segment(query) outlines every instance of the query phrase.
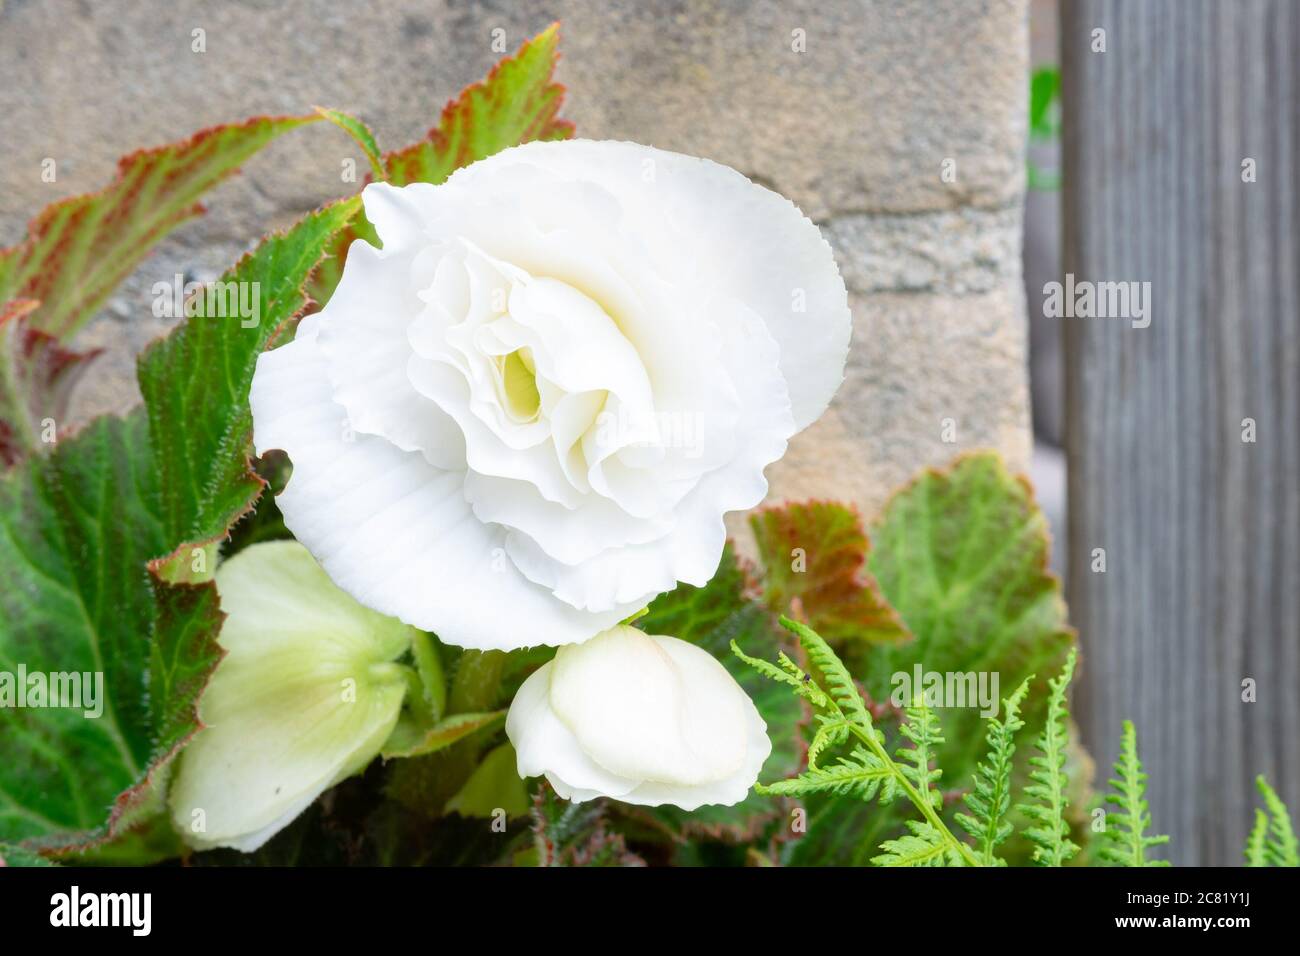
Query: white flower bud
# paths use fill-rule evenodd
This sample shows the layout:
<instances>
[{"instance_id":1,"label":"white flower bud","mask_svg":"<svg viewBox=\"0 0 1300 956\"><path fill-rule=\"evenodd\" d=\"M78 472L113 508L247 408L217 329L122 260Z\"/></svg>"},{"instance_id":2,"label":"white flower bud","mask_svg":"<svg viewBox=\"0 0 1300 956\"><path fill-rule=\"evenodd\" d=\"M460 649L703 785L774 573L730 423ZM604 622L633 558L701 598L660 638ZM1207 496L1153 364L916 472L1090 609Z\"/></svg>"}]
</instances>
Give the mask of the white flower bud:
<instances>
[{"instance_id":1,"label":"white flower bud","mask_svg":"<svg viewBox=\"0 0 1300 956\"><path fill-rule=\"evenodd\" d=\"M507 717L507 733L516 749L520 776L545 775L560 796L577 802L603 796L642 805L674 804L688 811L705 804L733 805L746 797L771 749L766 726L750 699L718 661L696 645L669 636L652 636L630 626L617 626L581 644L561 647L554 658L528 678L518 692Z\"/></svg>"}]
</instances>

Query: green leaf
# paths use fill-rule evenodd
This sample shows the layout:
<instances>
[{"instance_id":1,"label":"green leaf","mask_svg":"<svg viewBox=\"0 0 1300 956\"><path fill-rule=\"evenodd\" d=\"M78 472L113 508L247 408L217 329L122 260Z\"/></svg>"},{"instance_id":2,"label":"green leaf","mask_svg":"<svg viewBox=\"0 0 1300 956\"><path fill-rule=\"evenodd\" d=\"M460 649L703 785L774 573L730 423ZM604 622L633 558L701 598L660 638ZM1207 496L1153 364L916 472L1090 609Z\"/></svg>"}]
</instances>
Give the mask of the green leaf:
<instances>
[{"instance_id":1,"label":"green leaf","mask_svg":"<svg viewBox=\"0 0 1300 956\"><path fill-rule=\"evenodd\" d=\"M1037 68L1031 76L1030 91L1030 136L1035 139L1050 139L1059 131L1059 121L1053 114L1052 108L1059 98L1061 76L1058 67Z\"/></svg>"},{"instance_id":2,"label":"green leaf","mask_svg":"<svg viewBox=\"0 0 1300 956\"><path fill-rule=\"evenodd\" d=\"M429 728L421 728L402 719L380 752L383 759L411 758L434 753L484 730L494 729L504 721L506 711L495 711L484 713L460 713L449 715Z\"/></svg>"},{"instance_id":3,"label":"green leaf","mask_svg":"<svg viewBox=\"0 0 1300 956\"><path fill-rule=\"evenodd\" d=\"M1067 726L1068 714L1066 695L1075 669L1076 655L1072 649L1061 673L1050 681L1047 715L1043 730L1036 743L1037 755L1030 758L1030 782L1025 789L1025 796L1032 800L1021 807L1033 824L1025 833L1035 845L1033 859L1038 865L1060 867L1080 849L1067 837L1070 830L1065 811L1068 800L1069 779L1064 770L1068 744Z\"/></svg>"},{"instance_id":4,"label":"green leaf","mask_svg":"<svg viewBox=\"0 0 1300 956\"><path fill-rule=\"evenodd\" d=\"M997 674L1000 688L1015 687L1033 675L1056 673L1074 640L1058 580L1048 572L1049 544L1046 519L1036 506L1027 482L1010 475L996 453L963 455L946 471L928 470L893 496L869 528L868 569L915 639L898 645L846 644L843 648L849 671L860 679L871 703L884 703L893 695L895 674L912 674L919 663L925 672ZM862 865L880 842L902 825L901 809L886 812L846 799L819 797L808 801L808 831L791 848L790 863ZM946 740L936 754L947 780L962 784L970 780L981 757L984 731L978 707L943 708L940 715ZM1031 736L1041 731L1046 703L1042 683L1031 683L1021 715ZM1015 777L1024 776L1024 759L1018 758Z\"/></svg>"},{"instance_id":5,"label":"green leaf","mask_svg":"<svg viewBox=\"0 0 1300 956\"><path fill-rule=\"evenodd\" d=\"M251 504L262 483L248 468L249 439L248 384L258 351L304 304L299 288L348 210L340 205L314 214L289 233L269 240L225 277L226 282L260 282L261 324L243 329L238 319L192 318L141 359L140 379L149 409L98 420L43 458L28 460L0 479L0 667L9 671L102 673L103 714L91 719L70 708L0 708L0 731L6 742L6 760L0 766L0 840L23 840L58 849L102 844L138 827L162 809L161 793L171 761L198 727L197 700L220 653L215 640L221 617L209 567L210 547ZM204 584L170 583L188 578Z\"/></svg>"},{"instance_id":6,"label":"green leaf","mask_svg":"<svg viewBox=\"0 0 1300 956\"><path fill-rule=\"evenodd\" d=\"M54 337L30 327L29 317L39 304L35 300L17 299L0 306L0 470L29 454L47 450L52 443L42 439L58 437L53 427L47 432L44 424L65 422L67 405L72 389L88 365L102 350L98 349L80 352L66 348Z\"/></svg>"},{"instance_id":7,"label":"green leaf","mask_svg":"<svg viewBox=\"0 0 1300 956\"><path fill-rule=\"evenodd\" d=\"M908 852L917 849L917 841L933 838L941 844L936 862L957 865L979 865L970 848L955 837L938 813L943 799L930 785L941 775L939 769L931 767L931 754L942 739L937 722L920 697L908 710L902 734L914 746L898 750L898 762L889 756L883 735L874 726L869 710L837 655L824 639L807 627L782 616L781 625L798 635L800 647L830 685L818 716L826 733L838 738L855 738L854 750L835 767L819 767L812 761L803 775L758 789L761 793L794 796L833 794L836 800L852 799L861 807L876 799L883 804L902 793L922 816L922 821L906 821L913 837L904 839ZM793 665L784 659L777 673L760 667L756 670L774 678L776 683L789 685ZM885 844L886 856L873 859L889 864L905 844Z\"/></svg>"},{"instance_id":8,"label":"green leaf","mask_svg":"<svg viewBox=\"0 0 1300 956\"><path fill-rule=\"evenodd\" d=\"M933 710L925 703L923 695L918 695L915 701L907 707L905 719L900 728L900 735L911 743L911 747L900 747L895 754L901 769L918 792L936 808L942 807L942 796L933 785L941 778L943 771L935 766L935 753L944 740L938 719Z\"/></svg>"},{"instance_id":9,"label":"green leaf","mask_svg":"<svg viewBox=\"0 0 1300 956\"><path fill-rule=\"evenodd\" d=\"M759 792L765 795L805 796L823 792L852 797L860 801L874 800L878 795L883 803L891 800L896 794L896 776L894 770L874 755L860 747L855 747L849 755L839 757L837 764L828 767L810 766L799 776L759 786Z\"/></svg>"},{"instance_id":10,"label":"green leaf","mask_svg":"<svg viewBox=\"0 0 1300 956\"><path fill-rule=\"evenodd\" d=\"M830 696L840 714L866 727L873 727L872 719L855 681L847 668L826 642L814 631L806 625L783 616L780 621L784 627L796 634L811 663L817 670L828 686Z\"/></svg>"},{"instance_id":11,"label":"green leaf","mask_svg":"<svg viewBox=\"0 0 1300 956\"><path fill-rule=\"evenodd\" d=\"M380 150L372 132L367 125L355 117L338 110L319 106L315 108L319 114L345 131L361 148L371 168L371 172L375 181L382 181L386 179L386 172Z\"/></svg>"},{"instance_id":12,"label":"green leaf","mask_svg":"<svg viewBox=\"0 0 1300 956\"><path fill-rule=\"evenodd\" d=\"M634 624L649 633L676 637L696 644L713 654L728 670L752 700L765 721L773 749L761 772L761 779L779 779L797 771L802 756L798 727L803 715L797 700L782 688L771 683L730 653L731 642L757 655L776 657L784 646L770 614L748 596L753 587L728 542L714 577L703 588L684 584L654 600ZM733 841L749 840L785 814L786 808L752 791L742 802L730 807L708 805L689 812L668 805L644 812L679 835Z\"/></svg>"},{"instance_id":13,"label":"green leaf","mask_svg":"<svg viewBox=\"0 0 1300 956\"><path fill-rule=\"evenodd\" d=\"M561 140L573 136L573 124L558 118L565 88L552 79L557 58L558 24L554 24L522 45L516 53L495 65L484 81L470 85L445 106L438 125L428 132L426 139L384 157L389 181L398 186L416 182L441 183L454 171L511 146L537 140Z\"/></svg>"},{"instance_id":14,"label":"green leaf","mask_svg":"<svg viewBox=\"0 0 1300 956\"><path fill-rule=\"evenodd\" d=\"M40 855L22 847L9 844L0 843L0 867L47 867L57 865Z\"/></svg>"},{"instance_id":15,"label":"green leaf","mask_svg":"<svg viewBox=\"0 0 1300 956\"><path fill-rule=\"evenodd\" d=\"M1107 814L1107 824L1100 853L1101 858L1116 865L1134 867L1170 865L1168 861L1146 859L1146 849L1168 843L1169 836L1148 836L1145 831L1152 824L1145 793L1145 785L1148 775L1144 772L1138 755L1135 728L1131 721L1125 720L1123 726L1120 754L1114 766L1116 776L1109 781L1114 791L1106 796L1106 802L1115 805L1119 810Z\"/></svg>"},{"instance_id":16,"label":"green leaf","mask_svg":"<svg viewBox=\"0 0 1300 956\"><path fill-rule=\"evenodd\" d=\"M1002 701L1002 718L989 718L986 738L987 758L976 767L973 791L965 795L964 802L970 813L957 813L954 818L977 840L982 866L1006 865L993 851L1013 833L1013 825L1005 819L1011 806L1013 760L1015 753L1015 734L1025 725L1018 713L1029 686L1029 679L1025 679L1011 695Z\"/></svg>"},{"instance_id":17,"label":"green leaf","mask_svg":"<svg viewBox=\"0 0 1300 956\"><path fill-rule=\"evenodd\" d=\"M984 673L998 678L998 687L1014 687L1038 674L1053 674L1061 668L1074 641L1058 579L1049 572L1050 543L1046 519L1035 503L1028 481L1009 474L999 455L982 453L962 456L946 471L927 471L893 497L869 532L874 545L869 564L887 598L917 638L905 645L866 648L849 660L876 702L890 697L896 673L913 674L917 664L927 673ZM942 716L947 743L938 754L950 780L967 781L980 758L983 729L979 706L969 700L966 707L945 707ZM1044 685L1032 682L1020 714L1032 736L1041 730L1045 705Z\"/></svg>"},{"instance_id":18,"label":"green leaf","mask_svg":"<svg viewBox=\"0 0 1300 956\"><path fill-rule=\"evenodd\" d=\"M942 833L929 824L921 821L907 820L906 827L909 832L899 838L885 841L880 848L885 852L872 858L874 865L892 867L943 866L960 866L964 865L959 855L944 838Z\"/></svg>"},{"instance_id":19,"label":"green leaf","mask_svg":"<svg viewBox=\"0 0 1300 956\"><path fill-rule=\"evenodd\" d=\"M162 686L192 686L215 661L215 650L183 663L175 645L157 632L163 609L156 595L168 591L149 577L146 565L168 547L158 515L159 492L143 414L125 419L100 419L46 458L31 459L0 479L0 576L7 582L0 594L0 669L31 674L78 673L84 685L102 686L99 717L86 717L86 708L0 708L0 732L5 740L6 759L0 766L0 839L59 838L88 842L112 812L113 827L135 801L124 793L146 781L146 770L153 762L165 762L175 741L174 701L149 699L150 665L154 650L174 665L156 675ZM165 601L169 613L183 613L184 601ZM193 609L195 615L214 614L214 604Z\"/></svg>"},{"instance_id":20,"label":"green leaf","mask_svg":"<svg viewBox=\"0 0 1300 956\"><path fill-rule=\"evenodd\" d=\"M446 710L448 689L440 651L440 644L434 636L417 630L412 639L412 652L420 682L420 691L425 702L431 721L436 722L441 719Z\"/></svg>"},{"instance_id":21,"label":"green leaf","mask_svg":"<svg viewBox=\"0 0 1300 956\"><path fill-rule=\"evenodd\" d=\"M477 818L495 818L498 810L503 810L508 818L527 815L531 809L525 781L518 775L516 754L512 745L506 741L486 754L463 787L447 802L446 811Z\"/></svg>"},{"instance_id":22,"label":"green leaf","mask_svg":"<svg viewBox=\"0 0 1300 956\"><path fill-rule=\"evenodd\" d=\"M1244 853L1247 867L1268 867L1266 852L1269 823L1268 814L1263 810L1256 808L1255 813L1255 822L1248 836Z\"/></svg>"},{"instance_id":23,"label":"green leaf","mask_svg":"<svg viewBox=\"0 0 1300 956\"><path fill-rule=\"evenodd\" d=\"M912 638L894 608L885 600L874 577L864 569L870 546L856 509L835 502L814 501L764 509L749 517L763 567L764 602L777 613L791 613L794 606L800 610L792 615L806 620L819 634L833 644L857 639L870 643L902 643Z\"/></svg>"},{"instance_id":24,"label":"green leaf","mask_svg":"<svg viewBox=\"0 0 1300 956\"><path fill-rule=\"evenodd\" d=\"M788 686L799 696L805 699L817 710L837 708L832 699L782 650L777 651L778 662L774 664L765 659L752 657L741 650L736 641L732 640L729 647L738 659L768 679ZM836 709L834 718L823 714L816 715L839 725L849 724Z\"/></svg>"},{"instance_id":25,"label":"green leaf","mask_svg":"<svg viewBox=\"0 0 1300 956\"><path fill-rule=\"evenodd\" d=\"M173 229L204 212L199 200L204 193L236 172L240 165L277 137L320 118L312 115L289 117L255 117L239 123L211 127L180 141L121 157L115 181L99 192L73 197L47 206L31 223L25 241L0 251L0 304L15 298L33 299L41 303L31 315L31 328L65 341L90 318L118 284L131 273L157 243Z\"/></svg>"},{"instance_id":26,"label":"green leaf","mask_svg":"<svg viewBox=\"0 0 1300 956\"><path fill-rule=\"evenodd\" d=\"M269 238L218 281L217 289L236 290L239 303L249 302L250 308L229 309L230 295L221 299L228 315L195 315L171 335L153 344L139 359L138 378L148 413L152 442L162 452L155 457L161 472L163 516L168 535L174 542L211 542L223 537L235 520L248 511L266 483L249 466L252 426L248 395L257 358L267 346L281 339L306 302L300 288L332 238L357 211L359 200L355 197L332 204L306 217L290 231Z\"/></svg>"},{"instance_id":27,"label":"green leaf","mask_svg":"<svg viewBox=\"0 0 1300 956\"><path fill-rule=\"evenodd\" d=\"M850 661L875 701L890 697L894 674L922 665L926 672L997 672L1000 685L1014 687L1034 673L1052 673L1060 668L1074 639L1058 580L1047 570L1050 548L1046 519L1036 505L1026 481L1009 475L997 454L964 455L947 471L928 471L893 497L871 529L873 545L869 563L885 594L917 639L899 646L865 648ZM982 736L978 706L948 709L944 726L951 744L941 756L950 775L963 779L974 766ZM1033 729L1042 712L1042 697L1031 692L1025 704L1025 722Z\"/></svg>"},{"instance_id":28,"label":"green leaf","mask_svg":"<svg viewBox=\"0 0 1300 956\"><path fill-rule=\"evenodd\" d=\"M1300 866L1300 846L1287 807L1261 774L1256 780L1257 788L1264 800L1268 812L1256 810L1256 823L1249 836L1246 851L1248 866L1291 867Z\"/></svg>"},{"instance_id":29,"label":"green leaf","mask_svg":"<svg viewBox=\"0 0 1300 956\"><path fill-rule=\"evenodd\" d=\"M441 183L455 170L512 146L536 140L561 140L573 136L573 124L557 118L565 88L552 79L557 56L558 26L554 25L523 44L515 54L500 61L484 80L467 87L444 107L438 125L432 128L423 140L379 157L383 168L372 170L375 178L400 187L414 182ZM341 276L349 245L359 237L379 247L380 241L363 212L356 216L350 228L340 233L331 247L331 257L321 264L308 290L312 298L321 305L328 301ZM358 120L331 110L331 120L343 126L364 147L368 157L379 148Z\"/></svg>"}]
</instances>

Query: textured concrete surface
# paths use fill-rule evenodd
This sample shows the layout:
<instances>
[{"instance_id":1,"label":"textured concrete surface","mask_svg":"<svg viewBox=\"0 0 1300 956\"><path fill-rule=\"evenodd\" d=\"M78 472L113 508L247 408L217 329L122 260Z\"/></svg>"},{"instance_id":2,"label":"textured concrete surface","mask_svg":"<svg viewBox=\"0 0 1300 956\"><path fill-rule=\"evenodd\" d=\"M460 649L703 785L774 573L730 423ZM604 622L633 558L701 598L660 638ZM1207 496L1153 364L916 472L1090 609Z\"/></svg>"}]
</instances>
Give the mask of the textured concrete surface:
<instances>
[{"instance_id":1,"label":"textured concrete surface","mask_svg":"<svg viewBox=\"0 0 1300 956\"><path fill-rule=\"evenodd\" d=\"M83 0L4 0L0 10L0 242L17 241L27 218L48 201L104 185L119 154L256 112L302 112L318 102L358 113L389 148L421 137L447 98L494 63L493 30L501 30L510 49L555 18L563 21L559 78L570 87L566 114L587 137L633 139L726 162L792 198L822 225L838 252L853 298L856 331L847 381L826 419L795 440L787 460L771 470L773 497L848 496L869 512L920 466L943 463L963 448L996 445L1023 469L1030 449L1020 257L1027 55L1026 0L937 0L801 3L683 0L672 2L443 3L390 0L362 5L306 0L282 5L262 0L93 3ZM84 341L109 350L76 399L80 419L134 402L133 355L165 326L150 315L149 285L178 273L213 278L259 235L350 189L339 180L342 159L361 159L339 131L321 124L283 138L212 195L209 215L170 238L84 333ZM41 182L41 160L58 161L57 183ZM206 30L207 53L191 52L193 30ZM953 419L955 441L944 441L944 419Z\"/></svg>"}]
</instances>

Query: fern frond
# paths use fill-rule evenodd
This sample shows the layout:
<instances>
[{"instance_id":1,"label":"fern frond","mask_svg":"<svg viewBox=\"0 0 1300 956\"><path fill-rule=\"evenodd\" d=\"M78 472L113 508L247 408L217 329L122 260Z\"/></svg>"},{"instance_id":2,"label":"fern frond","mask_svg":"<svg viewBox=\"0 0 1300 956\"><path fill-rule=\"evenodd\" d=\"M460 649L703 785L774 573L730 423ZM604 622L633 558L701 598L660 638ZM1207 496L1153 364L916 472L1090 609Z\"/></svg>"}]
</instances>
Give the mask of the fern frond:
<instances>
[{"instance_id":1,"label":"fern frond","mask_svg":"<svg viewBox=\"0 0 1300 956\"><path fill-rule=\"evenodd\" d=\"M863 726L872 727L873 721L852 677L839 658L825 641L814 631L805 625L782 616L779 623L796 635L809 660L821 674L827 684L830 695L844 714Z\"/></svg>"},{"instance_id":2,"label":"fern frond","mask_svg":"<svg viewBox=\"0 0 1300 956\"><path fill-rule=\"evenodd\" d=\"M810 628L782 616L781 623L797 636L814 669L827 684L824 688L782 654L778 665L748 657L732 642L732 652L761 673L794 689L799 695L811 701L823 701L817 716L818 726L810 745L808 767L800 776L755 788L759 794L797 797L817 793L852 795L866 802L877 798L883 804L902 794L919 810L924 820L907 823L911 834L881 846L887 852L877 860L901 861L886 865L911 865L930 859L941 865L980 865L970 847L955 837L936 810L941 798L930 786L940 773L929 766L935 748L942 740L938 720L927 708L914 709L903 732L914 746L899 752L901 764L888 754L884 734L874 727L871 715L848 670L827 643ZM847 742L850 736L857 741L851 753L832 767L818 766L818 760L829 747Z\"/></svg>"},{"instance_id":3,"label":"fern frond","mask_svg":"<svg viewBox=\"0 0 1300 956\"><path fill-rule=\"evenodd\" d=\"M1256 810L1256 824L1249 835L1246 852L1248 866L1291 867L1300 866L1300 848L1297 843L1297 837L1287 807L1261 774L1256 780L1256 785L1265 802L1267 812Z\"/></svg>"},{"instance_id":4,"label":"fern frond","mask_svg":"<svg viewBox=\"0 0 1300 956\"><path fill-rule=\"evenodd\" d=\"M942 775L941 769L930 767L938 748L944 741L938 718L925 702L922 695L918 695L911 705L906 708L903 722L900 727L900 734L912 743L910 747L901 747L895 752L900 768L920 794L936 808L942 805L942 795L932 786Z\"/></svg>"},{"instance_id":5,"label":"fern frond","mask_svg":"<svg viewBox=\"0 0 1300 956\"><path fill-rule=\"evenodd\" d=\"M1137 751L1136 734L1133 722L1126 720L1123 724L1120 753L1114 767L1116 776L1108 781L1115 792L1106 795L1105 801L1120 809L1107 815L1107 825L1100 850L1100 858L1116 865L1130 867L1155 866L1170 866L1168 861L1146 859L1145 852L1148 848L1169 843L1169 836L1146 836L1145 831L1152 823L1145 794L1145 785L1148 775L1144 772Z\"/></svg>"},{"instance_id":6,"label":"fern frond","mask_svg":"<svg viewBox=\"0 0 1300 956\"><path fill-rule=\"evenodd\" d=\"M1249 834L1244 854L1247 867L1267 867L1266 844L1268 834L1269 818L1266 812L1257 808L1255 812L1255 823Z\"/></svg>"},{"instance_id":7,"label":"fern frond","mask_svg":"<svg viewBox=\"0 0 1300 956\"><path fill-rule=\"evenodd\" d=\"M995 853L995 848L1013 833L1012 824L1005 819L1011 804L1012 773L1015 750L1015 734L1025 725L1019 714L1019 708L1028 691L1031 675L1008 697L1002 700L1002 719L989 719L986 735L988 751L987 758L976 767L972 791L963 798L969 813L956 813L956 820L976 841L981 863L987 866L1006 865Z\"/></svg>"},{"instance_id":8,"label":"fern frond","mask_svg":"<svg viewBox=\"0 0 1300 956\"><path fill-rule=\"evenodd\" d=\"M751 657L742 652L736 642L732 639L730 646L733 653L744 662L766 677L776 682L786 684L818 710L832 710L838 713L838 708L826 693L783 652L779 654L779 666L763 659Z\"/></svg>"},{"instance_id":9,"label":"fern frond","mask_svg":"<svg viewBox=\"0 0 1300 956\"><path fill-rule=\"evenodd\" d=\"M1030 782L1025 788L1025 795L1036 802L1022 804L1022 810L1035 823L1024 833L1035 845L1033 856L1034 862L1046 866L1061 866L1079 850L1078 846L1068 839L1069 828L1064 816L1067 803L1068 778L1064 770L1068 740L1066 694L1073 676L1077 652L1072 647L1061 674L1049 681L1049 700L1044 728L1035 745L1039 754L1030 758Z\"/></svg>"},{"instance_id":10,"label":"fern frond","mask_svg":"<svg viewBox=\"0 0 1300 956\"><path fill-rule=\"evenodd\" d=\"M909 833L896 839L885 841L880 847L883 853L872 858L872 863L879 866L900 867L931 866L963 866L962 859L942 833L926 822L910 820L905 822Z\"/></svg>"},{"instance_id":11,"label":"fern frond","mask_svg":"<svg viewBox=\"0 0 1300 956\"><path fill-rule=\"evenodd\" d=\"M757 784L755 788L758 793L766 795L800 797L815 793L828 793L853 796L867 802L879 796L882 803L889 802L897 794L897 783L894 769L869 752L856 746L848 756L839 758L837 765L826 767L811 766L798 776L768 785Z\"/></svg>"},{"instance_id":12,"label":"fern frond","mask_svg":"<svg viewBox=\"0 0 1300 956\"><path fill-rule=\"evenodd\" d=\"M807 761L810 768L817 768L819 756L829 747L838 746L846 742L851 734L852 722L842 717L823 714L815 715L818 726L808 748Z\"/></svg>"}]
</instances>

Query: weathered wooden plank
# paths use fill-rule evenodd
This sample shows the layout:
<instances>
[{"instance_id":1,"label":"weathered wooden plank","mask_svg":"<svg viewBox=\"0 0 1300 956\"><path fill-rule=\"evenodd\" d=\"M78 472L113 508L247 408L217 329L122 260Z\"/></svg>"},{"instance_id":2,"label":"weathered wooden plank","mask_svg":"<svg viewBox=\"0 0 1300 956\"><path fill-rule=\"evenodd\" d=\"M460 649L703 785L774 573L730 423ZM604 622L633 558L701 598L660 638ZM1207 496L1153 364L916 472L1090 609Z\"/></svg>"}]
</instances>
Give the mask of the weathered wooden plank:
<instances>
[{"instance_id":1,"label":"weathered wooden plank","mask_svg":"<svg viewBox=\"0 0 1300 956\"><path fill-rule=\"evenodd\" d=\"M1256 799L1253 776L1264 772L1294 808L1300 810L1300 243L1300 4L1287 0L1148 0L1073 0L1062 9L1064 123L1064 271L1089 281L1150 281L1151 324L1143 329L1121 319L1065 318L1069 481L1069 596L1086 658L1075 705L1103 782L1115 754L1121 719L1136 721L1157 829L1173 835L1169 856L1178 863L1237 864ZM1105 548L1106 573L1092 570L1094 548ZM1257 703L1242 702L1245 679L1256 681ZM1093 52L1093 29L1105 29L1106 52ZM1243 442L1243 419L1255 421L1256 442ZM1243 182L1243 161L1254 160L1256 182Z\"/></svg>"}]
</instances>

